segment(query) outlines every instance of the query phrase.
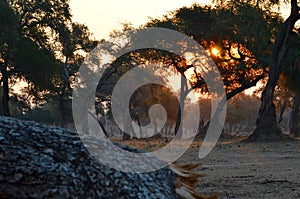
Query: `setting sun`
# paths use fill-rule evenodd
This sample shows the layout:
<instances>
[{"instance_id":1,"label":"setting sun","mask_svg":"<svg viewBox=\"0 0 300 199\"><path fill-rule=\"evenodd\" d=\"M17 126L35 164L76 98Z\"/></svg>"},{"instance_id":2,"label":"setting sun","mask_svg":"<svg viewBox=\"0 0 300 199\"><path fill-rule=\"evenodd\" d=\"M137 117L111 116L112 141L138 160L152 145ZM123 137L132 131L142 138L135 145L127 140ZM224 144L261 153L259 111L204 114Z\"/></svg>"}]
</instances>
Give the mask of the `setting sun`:
<instances>
[{"instance_id":1,"label":"setting sun","mask_svg":"<svg viewBox=\"0 0 300 199\"><path fill-rule=\"evenodd\" d=\"M214 47L211 49L211 54L215 56L218 56L220 51L219 50L218 48Z\"/></svg>"}]
</instances>

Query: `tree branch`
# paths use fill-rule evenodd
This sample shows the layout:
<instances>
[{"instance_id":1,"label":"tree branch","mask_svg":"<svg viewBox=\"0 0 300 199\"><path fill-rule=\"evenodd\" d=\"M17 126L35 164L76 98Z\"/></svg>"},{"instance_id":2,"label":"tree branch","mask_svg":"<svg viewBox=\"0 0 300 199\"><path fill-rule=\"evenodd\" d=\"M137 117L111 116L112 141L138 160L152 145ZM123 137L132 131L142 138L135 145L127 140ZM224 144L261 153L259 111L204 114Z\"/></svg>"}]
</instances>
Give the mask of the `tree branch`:
<instances>
[{"instance_id":1,"label":"tree branch","mask_svg":"<svg viewBox=\"0 0 300 199\"><path fill-rule=\"evenodd\" d=\"M259 76L254 80L250 82L244 84L240 87L239 87L228 93L226 95L227 100L231 99L233 97L237 94L243 91L256 85L258 81L259 81L265 77L265 75L263 74Z\"/></svg>"}]
</instances>

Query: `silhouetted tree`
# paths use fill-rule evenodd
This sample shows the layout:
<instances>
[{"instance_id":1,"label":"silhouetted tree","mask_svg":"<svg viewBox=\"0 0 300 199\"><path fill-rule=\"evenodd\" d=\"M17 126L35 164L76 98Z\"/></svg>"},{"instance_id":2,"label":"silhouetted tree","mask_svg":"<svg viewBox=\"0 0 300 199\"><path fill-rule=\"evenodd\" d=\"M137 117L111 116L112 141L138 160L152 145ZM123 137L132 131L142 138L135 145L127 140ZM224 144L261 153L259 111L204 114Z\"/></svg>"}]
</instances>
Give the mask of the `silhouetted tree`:
<instances>
[{"instance_id":1,"label":"silhouetted tree","mask_svg":"<svg viewBox=\"0 0 300 199\"><path fill-rule=\"evenodd\" d=\"M3 95L2 99L3 111L3 115L8 116L10 115L8 103L9 99L10 81L13 81L17 77L21 78L31 84L32 90L37 89L44 90L48 85L52 75L55 74L58 64L55 58L54 53L51 48L51 32L58 32L59 30L71 17L68 0L55 0L39 1L35 0L31 1L11 0L7 0L0 2L4 12L0 11L3 16L1 16L4 37L0 36L3 38L5 48L1 50L1 60L3 60L1 68Z\"/></svg>"},{"instance_id":2,"label":"silhouetted tree","mask_svg":"<svg viewBox=\"0 0 300 199\"><path fill-rule=\"evenodd\" d=\"M290 6L291 8L289 17L285 20L278 33L273 46L272 53L272 58L270 62L270 68L268 81L266 86L262 94L262 103L260 109L258 118L256 122L257 126L254 132L249 138L249 140L274 139L279 139L283 137L281 129L277 122L276 115L276 111L274 103L274 90L277 84L280 75L282 71L282 66L287 53L288 47L288 41L293 30L296 22L300 19L300 8L297 4L297 0L290 0Z\"/></svg>"}]
</instances>

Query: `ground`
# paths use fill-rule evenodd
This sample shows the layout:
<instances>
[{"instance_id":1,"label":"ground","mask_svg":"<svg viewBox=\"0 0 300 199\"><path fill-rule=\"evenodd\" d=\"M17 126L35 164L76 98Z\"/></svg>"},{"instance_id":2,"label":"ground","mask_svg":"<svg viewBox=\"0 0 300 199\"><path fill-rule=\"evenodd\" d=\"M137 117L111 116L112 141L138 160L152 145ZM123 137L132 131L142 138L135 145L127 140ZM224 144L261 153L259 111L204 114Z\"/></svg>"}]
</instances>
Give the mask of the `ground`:
<instances>
[{"instance_id":1,"label":"ground","mask_svg":"<svg viewBox=\"0 0 300 199\"><path fill-rule=\"evenodd\" d=\"M290 141L283 141L281 142L248 143L232 142L220 142L208 156L201 160L197 157L199 148L192 148L182 157L178 161L178 163L197 162L201 162L202 166L197 170L206 174L197 187L197 190L208 195L214 194L218 194L220 199L235 198L250 199L267 198L269 199L300 198L300 142Z\"/></svg>"},{"instance_id":2,"label":"ground","mask_svg":"<svg viewBox=\"0 0 300 199\"><path fill-rule=\"evenodd\" d=\"M196 170L207 175L203 177L197 187L198 191L207 195L218 194L220 199L235 198L240 199L253 199L264 198L271 199L300 198L300 141L279 141L252 143L245 143L238 140L221 140L209 155L203 159L198 158L199 147L200 143L195 143L176 163L183 164L194 162L201 162L203 165ZM144 142L130 141L130 145L135 145L135 147L150 149L146 147L147 143ZM155 144L155 141L147 142L157 147L163 145L164 141L160 141Z\"/></svg>"}]
</instances>

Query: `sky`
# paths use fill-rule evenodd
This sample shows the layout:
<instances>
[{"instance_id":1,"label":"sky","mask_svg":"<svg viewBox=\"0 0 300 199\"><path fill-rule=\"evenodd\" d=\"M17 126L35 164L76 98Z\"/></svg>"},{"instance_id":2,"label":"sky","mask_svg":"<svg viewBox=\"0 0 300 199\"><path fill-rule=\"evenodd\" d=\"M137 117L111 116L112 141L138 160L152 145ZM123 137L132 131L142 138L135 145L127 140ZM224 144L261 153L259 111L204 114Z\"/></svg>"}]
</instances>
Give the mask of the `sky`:
<instances>
[{"instance_id":1,"label":"sky","mask_svg":"<svg viewBox=\"0 0 300 199\"><path fill-rule=\"evenodd\" d=\"M213 0L107 0L70 0L70 4L73 15L73 21L83 23L88 26L90 30L98 40L103 39L108 39L111 31L115 29L121 29L124 22L128 22L132 23L134 27L145 24L149 19L149 17L156 18L165 15L168 11L172 11L179 8L192 5L193 3L204 4L211 4ZM289 13L287 7L281 7L281 12L285 19Z\"/></svg>"},{"instance_id":2,"label":"sky","mask_svg":"<svg viewBox=\"0 0 300 199\"><path fill-rule=\"evenodd\" d=\"M143 0L78 0L71 0L70 4L73 15L73 21L83 23L88 26L90 30L94 35L98 39L107 39L111 31L115 29L119 29L123 26L121 24L125 22L131 22L135 28L142 25L148 21L149 17L156 18L162 16L168 12L184 6L190 6L195 2L200 4L211 3L211 0Z\"/></svg>"}]
</instances>

